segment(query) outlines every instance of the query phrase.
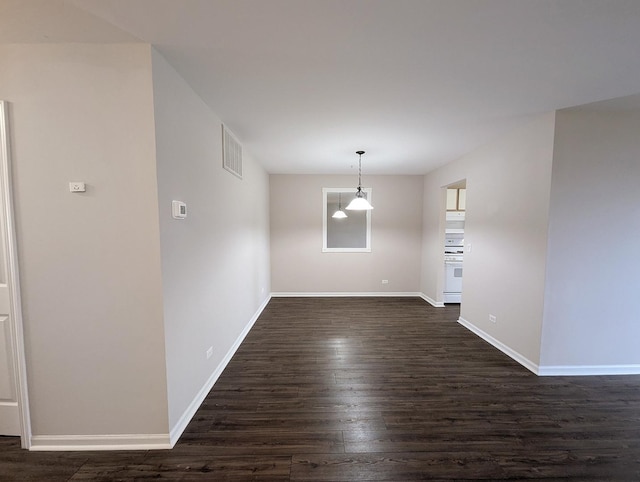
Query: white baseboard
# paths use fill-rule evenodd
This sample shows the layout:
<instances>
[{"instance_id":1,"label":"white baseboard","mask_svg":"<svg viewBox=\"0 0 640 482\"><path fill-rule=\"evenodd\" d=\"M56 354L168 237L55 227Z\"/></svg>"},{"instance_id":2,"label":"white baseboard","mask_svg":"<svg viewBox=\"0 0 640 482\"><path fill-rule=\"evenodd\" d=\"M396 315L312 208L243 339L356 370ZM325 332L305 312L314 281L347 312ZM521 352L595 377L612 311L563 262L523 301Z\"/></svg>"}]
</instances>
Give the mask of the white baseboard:
<instances>
[{"instance_id":1,"label":"white baseboard","mask_svg":"<svg viewBox=\"0 0 640 482\"><path fill-rule=\"evenodd\" d=\"M640 375L640 365L590 365L588 366L540 366L538 370L538 375L543 376L582 376L605 375Z\"/></svg>"},{"instance_id":2,"label":"white baseboard","mask_svg":"<svg viewBox=\"0 0 640 482\"><path fill-rule=\"evenodd\" d=\"M123 435L62 435L58 436L36 435L31 437L31 445L29 450L34 451L83 451L134 450L171 449L172 445L169 438L169 434L151 434L145 435L135 434Z\"/></svg>"},{"instance_id":3,"label":"white baseboard","mask_svg":"<svg viewBox=\"0 0 640 482\"><path fill-rule=\"evenodd\" d=\"M636 364L624 365L584 365L562 366L541 366L534 363L525 357L502 343L461 317L457 321L465 327L492 345L523 366L539 376L585 376L608 375L640 375L640 365Z\"/></svg>"},{"instance_id":4,"label":"white baseboard","mask_svg":"<svg viewBox=\"0 0 640 482\"><path fill-rule=\"evenodd\" d=\"M423 293L419 292L272 292L271 297L418 297L424 300L433 306L439 308L445 306L443 302L437 302Z\"/></svg>"},{"instance_id":5,"label":"white baseboard","mask_svg":"<svg viewBox=\"0 0 640 482\"><path fill-rule=\"evenodd\" d=\"M438 302L434 300L425 294L424 293L420 293L419 295L422 299L426 301L434 307L440 308L445 306L443 302Z\"/></svg>"},{"instance_id":6,"label":"white baseboard","mask_svg":"<svg viewBox=\"0 0 640 482\"><path fill-rule=\"evenodd\" d=\"M539 366L522 355L501 342L463 318L459 317L458 322L463 326L477 335L484 340L495 347L520 364L534 373L534 374L538 374Z\"/></svg>"},{"instance_id":7,"label":"white baseboard","mask_svg":"<svg viewBox=\"0 0 640 482\"><path fill-rule=\"evenodd\" d=\"M420 297L422 293L416 292L272 292L271 297Z\"/></svg>"},{"instance_id":8,"label":"white baseboard","mask_svg":"<svg viewBox=\"0 0 640 482\"><path fill-rule=\"evenodd\" d=\"M183 414L170 432L169 436L171 447L175 445L202 403L226 367L241 344L272 297L268 296L245 327L228 351L223 359L183 413Z\"/></svg>"}]
</instances>

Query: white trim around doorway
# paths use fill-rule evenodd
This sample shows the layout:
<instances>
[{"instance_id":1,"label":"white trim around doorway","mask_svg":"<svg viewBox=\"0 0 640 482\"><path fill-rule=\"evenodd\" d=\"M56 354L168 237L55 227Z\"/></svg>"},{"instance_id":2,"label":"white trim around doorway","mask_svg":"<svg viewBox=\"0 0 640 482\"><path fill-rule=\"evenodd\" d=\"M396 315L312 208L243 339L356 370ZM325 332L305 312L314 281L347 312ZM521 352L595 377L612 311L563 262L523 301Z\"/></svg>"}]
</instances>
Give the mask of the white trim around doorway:
<instances>
[{"instance_id":1,"label":"white trim around doorway","mask_svg":"<svg viewBox=\"0 0 640 482\"><path fill-rule=\"evenodd\" d=\"M14 218L11 169L9 123L9 104L5 101L0 101L0 174L1 192L4 209L1 214L6 225L5 251L7 263L7 282L9 289L9 300L11 324L11 332L14 362L15 382L20 422L21 442L22 448L29 449L31 445L31 427L28 398L22 310L15 222Z\"/></svg>"}]
</instances>

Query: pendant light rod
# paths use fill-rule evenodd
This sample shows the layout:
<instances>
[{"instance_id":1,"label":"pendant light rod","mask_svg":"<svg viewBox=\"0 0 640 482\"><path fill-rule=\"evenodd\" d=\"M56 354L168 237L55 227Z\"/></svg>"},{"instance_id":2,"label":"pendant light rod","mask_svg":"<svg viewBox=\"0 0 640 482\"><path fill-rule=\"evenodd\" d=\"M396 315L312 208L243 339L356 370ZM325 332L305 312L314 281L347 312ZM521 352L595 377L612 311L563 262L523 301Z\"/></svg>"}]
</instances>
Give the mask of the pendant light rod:
<instances>
[{"instance_id":1,"label":"pendant light rod","mask_svg":"<svg viewBox=\"0 0 640 482\"><path fill-rule=\"evenodd\" d=\"M355 153L359 155L358 174L358 185L355 198L351 202L346 208L348 210L369 210L374 209L366 198L362 191L361 172L362 171L361 164L361 157L366 151L360 150Z\"/></svg>"},{"instance_id":2,"label":"pendant light rod","mask_svg":"<svg viewBox=\"0 0 640 482\"><path fill-rule=\"evenodd\" d=\"M357 152L355 153L359 155L359 159L358 182L358 192L362 191L361 190L361 156L366 152L362 150L356 151Z\"/></svg>"}]
</instances>

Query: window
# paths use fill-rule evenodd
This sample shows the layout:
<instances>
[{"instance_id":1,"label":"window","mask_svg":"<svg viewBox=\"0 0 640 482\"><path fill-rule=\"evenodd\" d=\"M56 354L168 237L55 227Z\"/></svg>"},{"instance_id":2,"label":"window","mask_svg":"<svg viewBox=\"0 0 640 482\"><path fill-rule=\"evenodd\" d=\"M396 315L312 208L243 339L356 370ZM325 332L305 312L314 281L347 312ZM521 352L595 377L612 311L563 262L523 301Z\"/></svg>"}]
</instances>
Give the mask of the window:
<instances>
[{"instance_id":1,"label":"window","mask_svg":"<svg viewBox=\"0 0 640 482\"><path fill-rule=\"evenodd\" d=\"M344 209L355 196L356 188L323 188L323 252L371 252L371 211L350 211ZM340 206L348 217L340 219L332 217ZM371 188L362 188L366 198L371 202Z\"/></svg>"}]
</instances>

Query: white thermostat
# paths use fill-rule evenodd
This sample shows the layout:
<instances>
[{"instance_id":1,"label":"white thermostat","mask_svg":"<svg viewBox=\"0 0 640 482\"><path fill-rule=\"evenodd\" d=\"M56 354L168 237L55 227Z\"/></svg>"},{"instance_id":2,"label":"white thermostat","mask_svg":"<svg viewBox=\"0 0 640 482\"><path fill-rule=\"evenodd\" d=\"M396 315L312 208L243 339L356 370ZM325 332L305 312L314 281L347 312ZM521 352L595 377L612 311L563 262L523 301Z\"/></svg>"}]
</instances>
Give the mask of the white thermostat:
<instances>
[{"instance_id":1,"label":"white thermostat","mask_svg":"<svg viewBox=\"0 0 640 482\"><path fill-rule=\"evenodd\" d=\"M76 181L72 182L69 182L69 188L70 192L86 192L86 186L84 182Z\"/></svg>"},{"instance_id":2,"label":"white thermostat","mask_svg":"<svg viewBox=\"0 0 640 482\"><path fill-rule=\"evenodd\" d=\"M185 203L180 201L173 200L172 203L172 215L174 219L183 219L187 217L187 207Z\"/></svg>"}]
</instances>

